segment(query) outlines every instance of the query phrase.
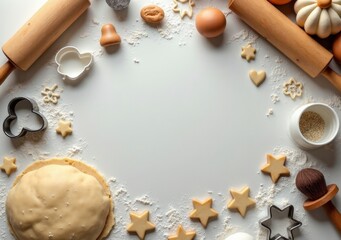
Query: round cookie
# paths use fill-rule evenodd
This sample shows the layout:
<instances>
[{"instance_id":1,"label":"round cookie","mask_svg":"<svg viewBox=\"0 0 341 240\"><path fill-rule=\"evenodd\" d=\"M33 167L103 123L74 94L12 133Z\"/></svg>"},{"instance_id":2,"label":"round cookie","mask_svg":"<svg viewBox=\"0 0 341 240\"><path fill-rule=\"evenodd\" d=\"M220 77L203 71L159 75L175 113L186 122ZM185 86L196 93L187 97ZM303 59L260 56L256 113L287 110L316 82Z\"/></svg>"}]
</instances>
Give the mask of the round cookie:
<instances>
[{"instance_id":1,"label":"round cookie","mask_svg":"<svg viewBox=\"0 0 341 240\"><path fill-rule=\"evenodd\" d=\"M110 232L115 223L113 211L113 203L111 193L109 187L103 177L93 168L79 161L65 158L66 159L54 159L39 161L35 162L27 168L16 178L12 187L8 194L6 204L6 212L10 229L15 238L19 240L44 239L63 240L67 239L80 240L99 240L105 238Z\"/></svg>"}]
</instances>

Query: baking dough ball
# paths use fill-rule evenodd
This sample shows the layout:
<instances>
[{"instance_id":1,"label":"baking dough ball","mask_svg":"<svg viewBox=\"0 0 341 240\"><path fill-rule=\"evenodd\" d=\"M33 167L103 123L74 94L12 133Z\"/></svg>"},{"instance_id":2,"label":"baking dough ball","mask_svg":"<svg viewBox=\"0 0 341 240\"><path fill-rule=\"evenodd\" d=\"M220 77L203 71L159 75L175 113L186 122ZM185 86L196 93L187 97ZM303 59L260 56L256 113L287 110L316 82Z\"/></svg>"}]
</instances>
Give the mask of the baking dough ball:
<instances>
[{"instance_id":1,"label":"baking dough ball","mask_svg":"<svg viewBox=\"0 0 341 240\"><path fill-rule=\"evenodd\" d=\"M109 188L102 177L92 168L78 161L67 159L51 159L53 160L38 161L27 168L15 181L8 195L6 205L6 211L9 225L14 236L19 240L47 240L51 239L56 240L95 240L104 238L110 231L114 224L113 211L112 213L113 205Z\"/></svg>"},{"instance_id":2,"label":"baking dough ball","mask_svg":"<svg viewBox=\"0 0 341 240\"><path fill-rule=\"evenodd\" d=\"M225 240L254 240L254 238L250 235L246 233L241 232L237 232L239 233L236 233L226 238Z\"/></svg>"}]
</instances>

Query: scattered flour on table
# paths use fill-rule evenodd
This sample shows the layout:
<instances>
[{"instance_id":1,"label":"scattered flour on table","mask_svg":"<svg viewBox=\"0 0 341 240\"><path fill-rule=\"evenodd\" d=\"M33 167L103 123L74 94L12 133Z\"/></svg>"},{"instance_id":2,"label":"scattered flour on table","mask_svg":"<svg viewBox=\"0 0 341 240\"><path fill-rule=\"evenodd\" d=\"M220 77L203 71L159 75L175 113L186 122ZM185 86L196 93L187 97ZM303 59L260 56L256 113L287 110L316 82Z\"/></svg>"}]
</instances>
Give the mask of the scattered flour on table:
<instances>
[{"instance_id":1,"label":"scattered flour on table","mask_svg":"<svg viewBox=\"0 0 341 240\"><path fill-rule=\"evenodd\" d=\"M159 203L151 198L149 194L144 194L141 196L135 197L131 196L127 189L127 187L120 183L114 178L112 177L108 179L108 183L112 192L113 198L115 205L115 209L116 225L109 239L126 239L128 235L126 228L127 224L130 223L129 212L134 211L139 211L150 210L150 221L156 225L156 231L150 235L159 239L166 239L169 234L174 234L180 224L184 226L185 229L196 231L197 235L196 239L202 240L206 239L205 235L205 231L199 223L191 221L188 215L193 208L190 196L183 196L178 202L173 204L169 203L167 207L163 207L162 210ZM216 239L223 239L227 232L233 231L234 227L230 223L230 217L225 207L222 207L221 209L219 218L223 219L223 224L219 224L218 234ZM216 195L218 196L214 200L222 199L224 197ZM215 210L220 209L215 206L214 205ZM224 206L226 203L224 198Z\"/></svg>"},{"instance_id":2,"label":"scattered flour on table","mask_svg":"<svg viewBox=\"0 0 341 240\"><path fill-rule=\"evenodd\" d=\"M266 116L269 117L273 115L274 113L274 112L273 108L269 108L266 113Z\"/></svg>"},{"instance_id":3,"label":"scattered flour on table","mask_svg":"<svg viewBox=\"0 0 341 240\"><path fill-rule=\"evenodd\" d=\"M279 102L280 100L279 96L275 93L272 93L270 96L272 103L275 104Z\"/></svg>"},{"instance_id":4,"label":"scattered flour on table","mask_svg":"<svg viewBox=\"0 0 341 240\"><path fill-rule=\"evenodd\" d=\"M304 200L304 196L296 189L295 182L295 177L301 169L306 168L317 167L318 163L312 160L308 160L307 155L303 151L284 146L278 146L273 149L273 155L285 154L287 158L286 165L290 171L290 177L282 177L275 185L270 181L265 184L261 183L259 187L258 192L255 197L257 203L256 206L258 214L258 219L262 219L266 217L268 213L268 207L273 204L281 208L282 208L292 203L295 207L294 217L300 221L305 225L306 223L306 213L296 206L302 205ZM266 230L260 226L257 222L253 227L255 229L256 240L262 240L266 238L267 234ZM292 189L288 193L283 191L288 189Z\"/></svg>"},{"instance_id":5,"label":"scattered flour on table","mask_svg":"<svg viewBox=\"0 0 341 240\"><path fill-rule=\"evenodd\" d=\"M251 44L255 44L258 39L259 39L259 35L252 31L253 30L248 30L244 29L238 32L233 35L232 35L231 39L228 40L228 43L236 42L238 43L242 43L240 42Z\"/></svg>"},{"instance_id":6,"label":"scattered flour on table","mask_svg":"<svg viewBox=\"0 0 341 240\"><path fill-rule=\"evenodd\" d=\"M92 24L95 25L99 26L100 25L100 21L98 19L94 18L92 18Z\"/></svg>"},{"instance_id":7,"label":"scattered flour on table","mask_svg":"<svg viewBox=\"0 0 341 240\"><path fill-rule=\"evenodd\" d=\"M6 174L1 174L0 179L0 217L1 221L0 226L0 238L3 239L7 239L7 231L8 233L7 227L7 223L5 215L6 215L5 210L5 202L8 190L6 186L8 183L8 177L4 175Z\"/></svg>"},{"instance_id":8,"label":"scattered flour on table","mask_svg":"<svg viewBox=\"0 0 341 240\"><path fill-rule=\"evenodd\" d=\"M147 38L148 37L148 33L142 28L141 29L125 30L126 32L125 36L123 38L129 45L136 46L141 42L139 41L143 38Z\"/></svg>"},{"instance_id":9,"label":"scattered flour on table","mask_svg":"<svg viewBox=\"0 0 341 240\"><path fill-rule=\"evenodd\" d=\"M341 96L335 95L332 96L328 98L314 98L313 96L309 96L305 101L305 103L310 103L319 102L324 103L328 105L336 110L341 111Z\"/></svg>"},{"instance_id":10,"label":"scattered flour on table","mask_svg":"<svg viewBox=\"0 0 341 240\"><path fill-rule=\"evenodd\" d=\"M103 48L99 48L101 49L98 49L92 52L92 53L94 57L94 61L96 62L102 57L104 53Z\"/></svg>"}]
</instances>

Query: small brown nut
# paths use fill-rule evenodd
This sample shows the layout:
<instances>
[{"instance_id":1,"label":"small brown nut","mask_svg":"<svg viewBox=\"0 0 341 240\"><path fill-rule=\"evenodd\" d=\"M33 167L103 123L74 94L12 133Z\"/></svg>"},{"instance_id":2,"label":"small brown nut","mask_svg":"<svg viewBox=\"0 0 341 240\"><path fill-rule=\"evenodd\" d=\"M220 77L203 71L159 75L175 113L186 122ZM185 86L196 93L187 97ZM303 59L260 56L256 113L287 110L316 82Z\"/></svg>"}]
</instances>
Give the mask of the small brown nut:
<instances>
[{"instance_id":1,"label":"small brown nut","mask_svg":"<svg viewBox=\"0 0 341 240\"><path fill-rule=\"evenodd\" d=\"M158 23L162 21L164 17L164 13L163 9L155 5L149 5L142 8L140 14L144 21L148 23Z\"/></svg>"}]
</instances>

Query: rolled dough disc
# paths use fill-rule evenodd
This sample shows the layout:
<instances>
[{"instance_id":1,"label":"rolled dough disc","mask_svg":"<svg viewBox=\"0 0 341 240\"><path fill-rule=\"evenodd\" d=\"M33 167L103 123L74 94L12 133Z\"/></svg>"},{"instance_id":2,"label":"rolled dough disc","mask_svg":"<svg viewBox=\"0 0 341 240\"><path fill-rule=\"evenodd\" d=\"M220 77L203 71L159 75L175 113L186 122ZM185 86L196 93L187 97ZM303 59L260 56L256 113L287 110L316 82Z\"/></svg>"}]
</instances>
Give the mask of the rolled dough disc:
<instances>
[{"instance_id":1,"label":"rolled dough disc","mask_svg":"<svg viewBox=\"0 0 341 240\"><path fill-rule=\"evenodd\" d=\"M6 203L6 210L9 226L14 236L19 240L45 239L60 240L72 239L73 240L98 240L102 239L108 235L115 223L114 218L112 197L109 187L103 177L93 168L79 161L65 158L66 159L53 159L40 161L36 161L20 174L16 179L8 195Z\"/></svg>"}]
</instances>

